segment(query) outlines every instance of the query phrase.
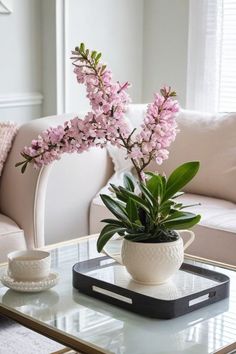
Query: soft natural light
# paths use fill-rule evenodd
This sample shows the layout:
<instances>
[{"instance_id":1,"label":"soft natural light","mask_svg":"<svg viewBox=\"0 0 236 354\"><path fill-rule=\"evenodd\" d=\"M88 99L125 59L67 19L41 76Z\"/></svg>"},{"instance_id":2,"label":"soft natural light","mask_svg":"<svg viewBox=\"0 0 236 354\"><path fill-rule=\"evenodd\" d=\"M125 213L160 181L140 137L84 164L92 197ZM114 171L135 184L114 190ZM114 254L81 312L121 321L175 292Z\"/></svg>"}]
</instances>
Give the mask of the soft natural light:
<instances>
[{"instance_id":1,"label":"soft natural light","mask_svg":"<svg viewBox=\"0 0 236 354\"><path fill-rule=\"evenodd\" d=\"M190 0L189 25L188 62L187 87L186 108L212 112L236 112L236 0L210 0L206 1Z\"/></svg>"},{"instance_id":2,"label":"soft natural light","mask_svg":"<svg viewBox=\"0 0 236 354\"><path fill-rule=\"evenodd\" d=\"M221 59L220 77L219 98L219 111L224 112L236 111L236 0L225 0L223 1L222 24L222 36Z\"/></svg>"}]
</instances>

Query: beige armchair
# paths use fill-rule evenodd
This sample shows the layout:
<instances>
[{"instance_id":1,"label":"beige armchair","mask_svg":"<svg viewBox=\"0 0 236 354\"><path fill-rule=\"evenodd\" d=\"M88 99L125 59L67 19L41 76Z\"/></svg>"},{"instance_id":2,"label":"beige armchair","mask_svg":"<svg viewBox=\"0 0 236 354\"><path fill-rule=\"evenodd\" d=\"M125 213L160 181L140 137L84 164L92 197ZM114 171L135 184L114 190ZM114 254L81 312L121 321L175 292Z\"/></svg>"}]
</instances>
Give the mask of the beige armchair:
<instances>
[{"instance_id":1,"label":"beige armchair","mask_svg":"<svg viewBox=\"0 0 236 354\"><path fill-rule=\"evenodd\" d=\"M15 167L15 163L21 160L20 152L24 146L29 144L42 131L51 126L58 126L75 115L69 114L68 115L54 116L34 120L20 127L4 167L0 182L0 262L5 261L8 253L17 249L36 248L44 245L69 239L88 234L89 207L92 199L97 192L106 182L113 171L111 161L107 157L107 150L93 149L89 152L81 155L74 154L70 155L66 154L58 161L47 167L37 171L31 165L22 176L20 169Z\"/></svg>"},{"instance_id":2,"label":"beige armchair","mask_svg":"<svg viewBox=\"0 0 236 354\"><path fill-rule=\"evenodd\" d=\"M43 120L38 122L36 125L35 122L24 125L20 128L6 162L0 181L0 261L4 261L8 252L17 249L21 249L39 247L44 244L43 228L44 212L44 202L47 179L50 169L46 168L39 171L34 170L31 168L22 176L20 169L15 168L15 163L19 161L21 157L19 153L26 144L45 127Z\"/></svg>"}]
</instances>

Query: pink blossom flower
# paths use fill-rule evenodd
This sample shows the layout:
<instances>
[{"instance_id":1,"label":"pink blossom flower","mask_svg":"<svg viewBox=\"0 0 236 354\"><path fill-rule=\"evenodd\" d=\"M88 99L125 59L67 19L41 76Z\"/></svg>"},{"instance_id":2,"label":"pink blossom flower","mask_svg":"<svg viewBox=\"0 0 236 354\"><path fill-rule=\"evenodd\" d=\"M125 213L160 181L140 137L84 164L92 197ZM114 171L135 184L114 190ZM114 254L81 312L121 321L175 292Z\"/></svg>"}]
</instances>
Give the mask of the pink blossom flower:
<instances>
[{"instance_id":1,"label":"pink blossom flower","mask_svg":"<svg viewBox=\"0 0 236 354\"><path fill-rule=\"evenodd\" d=\"M154 96L154 102L148 105L147 111L139 133L131 132L129 125L125 119L124 115L130 102L130 98L126 91L130 86L128 82L123 84L112 81L112 72L96 60L89 51L80 53L79 49L76 53L74 70L78 83L84 84L86 88L88 98L91 105L92 111L87 113L84 119L76 117L64 123L64 126L60 126L48 129L40 134L37 139L34 139L29 147L25 147L22 153L25 159L22 164L32 162L37 169L52 162L52 161L60 159L62 154L75 152L80 153L87 151L90 147L95 146L105 147L108 142L119 147L124 147L127 152L127 158L131 158L141 180L145 180L143 169L154 159L160 165L168 156L168 148L175 139L177 132L176 114L179 110L178 102L174 99L175 93L171 91L170 87L166 86L161 89L161 94L157 93Z\"/></svg>"}]
</instances>

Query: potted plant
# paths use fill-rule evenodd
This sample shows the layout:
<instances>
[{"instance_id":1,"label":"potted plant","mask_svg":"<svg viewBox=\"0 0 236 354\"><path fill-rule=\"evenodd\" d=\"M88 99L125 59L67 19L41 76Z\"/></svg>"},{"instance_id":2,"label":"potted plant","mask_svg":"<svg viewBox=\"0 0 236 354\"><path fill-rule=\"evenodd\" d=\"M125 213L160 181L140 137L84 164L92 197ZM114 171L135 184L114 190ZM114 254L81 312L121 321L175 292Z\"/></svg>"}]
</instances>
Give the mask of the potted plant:
<instances>
[{"instance_id":1,"label":"potted plant","mask_svg":"<svg viewBox=\"0 0 236 354\"><path fill-rule=\"evenodd\" d=\"M176 118L179 108L175 92L169 87L165 86L156 94L153 102L148 105L147 112L140 131L132 130L125 118L125 112L130 101L127 91L129 83L113 82L111 71L100 61L101 53L88 50L83 43L74 49L72 58L77 81L86 85L87 95L93 109L83 119L76 117L60 126L45 131L27 147L21 153L24 159L15 166L20 166L23 174L29 163L33 163L37 169L59 158L63 153L82 152L94 146L104 147L109 143L126 150L127 158L131 159L137 175L137 182L131 176L125 176L125 187L111 185L114 196L100 195L106 206L116 218L103 220L106 224L100 234L97 243L97 248L100 253L108 241L116 233L124 237L122 252L122 260L127 269L135 280L146 283L160 283L168 279L175 270L179 268L183 260L183 242L177 230L189 229L200 221L200 216L183 210L187 207L178 202L179 191L194 177L199 168L199 162L188 162L179 167L167 178L157 173L146 172L149 164L153 159L160 165L168 156L168 148L178 132ZM189 230L191 238L185 247L193 240L194 235ZM155 261L149 265L151 260Z\"/></svg>"},{"instance_id":2,"label":"potted plant","mask_svg":"<svg viewBox=\"0 0 236 354\"><path fill-rule=\"evenodd\" d=\"M179 192L195 175L199 168L199 162L189 162L180 166L172 172L168 179L164 176L149 172L146 179L135 183L132 177L125 175L124 180L124 187L120 186L110 185L115 196L101 195L103 202L116 218L101 220L106 224L100 234L97 243L98 252L102 251L112 257L119 262L119 257L114 257L103 248L109 240L114 234L118 234L124 238L121 251L121 262L126 268L134 280L144 284L157 284L165 282L172 276L175 271L179 269L183 261L184 251L194 239L194 232L187 230L199 222L200 216L183 210L188 207L177 201L178 197L183 193ZM180 233L184 231L190 233L190 239L184 246Z\"/></svg>"}]
</instances>

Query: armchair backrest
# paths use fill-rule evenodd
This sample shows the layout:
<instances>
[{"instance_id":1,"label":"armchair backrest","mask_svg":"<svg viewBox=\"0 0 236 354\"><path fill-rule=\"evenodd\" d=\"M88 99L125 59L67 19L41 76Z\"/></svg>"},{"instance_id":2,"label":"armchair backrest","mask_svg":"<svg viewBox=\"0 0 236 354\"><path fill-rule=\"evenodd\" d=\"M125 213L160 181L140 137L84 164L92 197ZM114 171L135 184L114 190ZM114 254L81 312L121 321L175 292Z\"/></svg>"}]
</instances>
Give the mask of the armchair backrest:
<instances>
[{"instance_id":1,"label":"armchair backrest","mask_svg":"<svg viewBox=\"0 0 236 354\"><path fill-rule=\"evenodd\" d=\"M28 248L41 247L46 243L52 243L88 234L88 213L91 200L97 192L106 182L112 173L113 169L111 161L108 156L106 149L92 149L87 153L79 154L65 154L62 159L46 167L36 171L31 164L22 176L19 168L15 168L15 164L21 160L20 151L34 139L44 130L50 127L55 127L62 124L67 120L75 116L75 114L64 115L47 117L34 120L20 127L20 128L6 162L0 182L0 212L6 215L15 221L24 231Z\"/></svg>"}]
</instances>

